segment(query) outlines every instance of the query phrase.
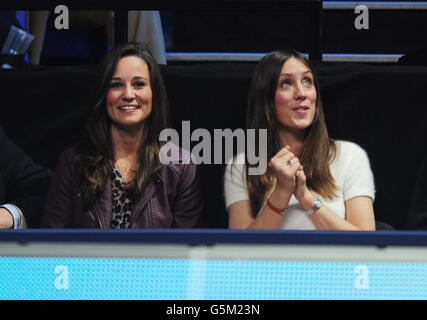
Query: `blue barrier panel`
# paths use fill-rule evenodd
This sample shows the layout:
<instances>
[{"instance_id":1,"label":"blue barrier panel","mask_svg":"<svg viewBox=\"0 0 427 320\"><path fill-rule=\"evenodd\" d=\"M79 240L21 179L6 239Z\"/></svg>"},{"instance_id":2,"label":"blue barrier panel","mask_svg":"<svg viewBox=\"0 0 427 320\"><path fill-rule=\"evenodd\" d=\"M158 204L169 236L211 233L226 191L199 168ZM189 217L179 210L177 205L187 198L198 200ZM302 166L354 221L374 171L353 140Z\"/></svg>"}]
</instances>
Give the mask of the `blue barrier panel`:
<instances>
[{"instance_id":1,"label":"blue barrier panel","mask_svg":"<svg viewBox=\"0 0 427 320\"><path fill-rule=\"evenodd\" d=\"M0 300L114 300L121 299L156 300L308 300L427 299L427 252L425 232L350 232L287 231L173 230L102 231L78 230L29 230L11 231L0 231Z\"/></svg>"}]
</instances>

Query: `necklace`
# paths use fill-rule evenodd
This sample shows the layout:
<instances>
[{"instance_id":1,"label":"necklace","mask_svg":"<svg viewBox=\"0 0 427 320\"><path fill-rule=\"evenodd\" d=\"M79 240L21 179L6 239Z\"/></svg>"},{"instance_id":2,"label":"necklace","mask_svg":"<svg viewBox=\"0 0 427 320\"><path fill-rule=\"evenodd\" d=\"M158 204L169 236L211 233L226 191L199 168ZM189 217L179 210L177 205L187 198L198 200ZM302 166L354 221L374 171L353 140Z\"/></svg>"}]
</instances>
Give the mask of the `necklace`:
<instances>
[{"instance_id":1,"label":"necklace","mask_svg":"<svg viewBox=\"0 0 427 320\"><path fill-rule=\"evenodd\" d=\"M130 157L126 158L124 158L117 160L116 160L115 164L119 166L121 168L118 168L124 180L126 181L130 180L130 176L129 173L131 170L132 165L126 165L122 164L122 160L125 159L129 159Z\"/></svg>"}]
</instances>

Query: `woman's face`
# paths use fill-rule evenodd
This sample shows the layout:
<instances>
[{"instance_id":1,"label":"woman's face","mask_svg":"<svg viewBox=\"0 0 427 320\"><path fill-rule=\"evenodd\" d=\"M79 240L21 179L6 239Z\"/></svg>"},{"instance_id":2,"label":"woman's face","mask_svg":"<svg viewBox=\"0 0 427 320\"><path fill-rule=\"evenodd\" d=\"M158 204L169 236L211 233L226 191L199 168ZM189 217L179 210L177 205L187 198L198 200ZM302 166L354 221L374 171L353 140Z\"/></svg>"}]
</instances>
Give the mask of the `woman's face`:
<instances>
[{"instance_id":1,"label":"woman's face","mask_svg":"<svg viewBox=\"0 0 427 320\"><path fill-rule=\"evenodd\" d=\"M282 124L284 128L290 131L303 130L310 126L314 118L317 94L314 82L313 74L308 66L296 58L291 57L282 66L278 81L275 97L275 106L277 119Z\"/></svg>"},{"instance_id":2,"label":"woman's face","mask_svg":"<svg viewBox=\"0 0 427 320\"><path fill-rule=\"evenodd\" d=\"M128 56L119 60L110 83L110 88L107 94L106 100L107 108L107 113L114 125L123 128L139 128L150 115L152 110L152 93L150 81L150 76L147 64L144 60L136 56Z\"/></svg>"}]
</instances>

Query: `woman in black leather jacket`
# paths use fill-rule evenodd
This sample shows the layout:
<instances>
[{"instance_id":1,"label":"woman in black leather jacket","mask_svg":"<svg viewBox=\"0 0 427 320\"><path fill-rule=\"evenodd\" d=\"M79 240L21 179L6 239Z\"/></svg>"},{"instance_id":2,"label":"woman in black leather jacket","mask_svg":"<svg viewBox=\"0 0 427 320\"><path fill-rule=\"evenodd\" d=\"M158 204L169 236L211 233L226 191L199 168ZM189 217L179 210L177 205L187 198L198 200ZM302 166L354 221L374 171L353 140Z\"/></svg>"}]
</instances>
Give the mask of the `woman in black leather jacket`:
<instances>
[{"instance_id":1,"label":"woman in black leather jacket","mask_svg":"<svg viewBox=\"0 0 427 320\"><path fill-rule=\"evenodd\" d=\"M197 226L202 209L202 199L196 167L192 161L164 164L160 160L160 152L165 143L159 140L160 132L169 126L169 113L166 92L158 66L152 56L139 43L123 44L109 52L99 66L92 97L88 104L85 131L82 139L75 147L64 152L61 157L47 198L42 226L53 228L190 228ZM192 156L175 146L180 158L189 160Z\"/></svg>"}]
</instances>

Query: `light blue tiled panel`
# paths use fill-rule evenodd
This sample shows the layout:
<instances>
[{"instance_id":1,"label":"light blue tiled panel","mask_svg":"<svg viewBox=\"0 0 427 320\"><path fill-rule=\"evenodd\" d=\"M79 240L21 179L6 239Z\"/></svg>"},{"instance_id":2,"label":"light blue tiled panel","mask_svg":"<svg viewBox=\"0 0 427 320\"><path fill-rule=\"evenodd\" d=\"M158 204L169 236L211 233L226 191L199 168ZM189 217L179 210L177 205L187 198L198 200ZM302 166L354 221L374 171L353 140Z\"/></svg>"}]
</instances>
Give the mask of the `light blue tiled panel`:
<instances>
[{"instance_id":1,"label":"light blue tiled panel","mask_svg":"<svg viewBox=\"0 0 427 320\"><path fill-rule=\"evenodd\" d=\"M427 263L388 262L302 261L256 260L217 260L183 259L111 258L15 257L0 257L0 299L155 299L159 300L204 299L333 299L427 299Z\"/></svg>"}]
</instances>

